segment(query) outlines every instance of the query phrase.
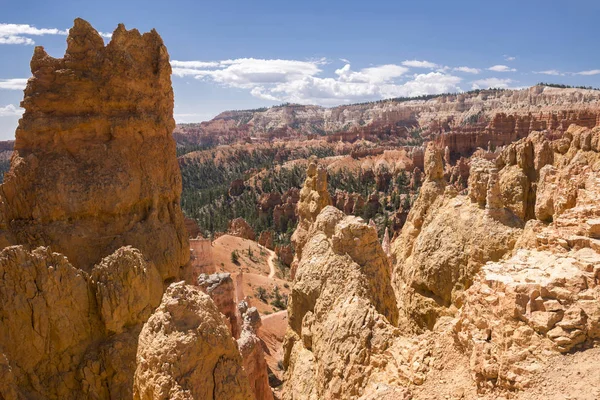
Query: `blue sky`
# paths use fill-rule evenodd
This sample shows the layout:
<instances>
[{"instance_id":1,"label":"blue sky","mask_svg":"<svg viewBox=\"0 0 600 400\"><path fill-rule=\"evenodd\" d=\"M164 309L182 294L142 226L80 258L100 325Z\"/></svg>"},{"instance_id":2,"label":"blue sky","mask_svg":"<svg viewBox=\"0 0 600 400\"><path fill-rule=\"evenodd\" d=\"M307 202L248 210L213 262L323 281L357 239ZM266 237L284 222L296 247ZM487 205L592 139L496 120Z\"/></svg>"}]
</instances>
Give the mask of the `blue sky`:
<instances>
[{"instance_id":1,"label":"blue sky","mask_svg":"<svg viewBox=\"0 0 600 400\"><path fill-rule=\"evenodd\" d=\"M119 22L144 32L156 27L166 43L174 68L175 117L178 122L195 122L209 119L223 110L262 107L289 101L327 106L399 96L407 96L490 87L525 87L541 81L600 87L600 54L597 50L600 36L596 28L600 12L600 2L583 0L559 1L422 1L377 0L365 1L285 1L115 1L89 2L57 0L53 1L2 2L0 17L0 139L12 138L21 111L19 105L25 80L30 76L29 63L35 45L42 45L52 56L63 56L66 34L76 16L88 20L98 31L110 34Z\"/></svg>"}]
</instances>

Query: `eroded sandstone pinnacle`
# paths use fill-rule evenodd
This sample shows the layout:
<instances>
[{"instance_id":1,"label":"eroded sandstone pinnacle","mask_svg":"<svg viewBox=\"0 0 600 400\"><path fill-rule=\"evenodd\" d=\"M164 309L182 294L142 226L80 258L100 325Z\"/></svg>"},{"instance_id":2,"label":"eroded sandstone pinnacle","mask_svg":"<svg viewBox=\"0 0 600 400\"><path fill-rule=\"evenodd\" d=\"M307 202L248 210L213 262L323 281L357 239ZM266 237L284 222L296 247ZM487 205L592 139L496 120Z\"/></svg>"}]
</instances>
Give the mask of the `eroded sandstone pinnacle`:
<instances>
[{"instance_id":1,"label":"eroded sandstone pinnacle","mask_svg":"<svg viewBox=\"0 0 600 400\"><path fill-rule=\"evenodd\" d=\"M67 39L67 49L64 58L53 58L41 47L36 47L31 62L32 76L28 82L21 105L25 110L16 132L15 152L1 191L3 217L1 245L22 244L51 246L53 250L65 254L74 265L87 271L104 257L123 245L132 245L142 251L157 267L163 280L178 278L189 257L189 246L180 207L181 179L171 132L175 126L173 116L173 93L171 85L169 55L157 31L141 34L135 29L127 31L121 23L114 32L111 41L105 46L102 38L90 24L81 19L76 19Z\"/></svg>"},{"instance_id":2,"label":"eroded sandstone pinnacle","mask_svg":"<svg viewBox=\"0 0 600 400\"><path fill-rule=\"evenodd\" d=\"M33 76L28 82L22 103L25 113L19 123L10 169L0 190L0 334L0 398L9 400L26 398L79 399L132 398L138 336L144 324L160 302L166 281L184 279L189 258L189 245L180 207L181 179L171 132L174 126L169 57L161 38L155 31L141 35L137 30L128 31L120 24L108 45L87 22L78 18L69 33L65 58L53 59L40 47L36 47L31 63ZM229 347L236 349L231 337Z\"/></svg>"}]
</instances>

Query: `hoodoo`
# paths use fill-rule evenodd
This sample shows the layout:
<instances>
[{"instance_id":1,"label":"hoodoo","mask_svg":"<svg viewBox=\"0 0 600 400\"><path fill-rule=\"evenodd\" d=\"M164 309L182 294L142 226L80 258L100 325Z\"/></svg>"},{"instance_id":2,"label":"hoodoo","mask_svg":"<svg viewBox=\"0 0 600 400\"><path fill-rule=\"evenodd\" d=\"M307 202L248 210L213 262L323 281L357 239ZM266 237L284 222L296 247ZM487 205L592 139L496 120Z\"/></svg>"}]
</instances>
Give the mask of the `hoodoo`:
<instances>
[{"instance_id":1,"label":"hoodoo","mask_svg":"<svg viewBox=\"0 0 600 400\"><path fill-rule=\"evenodd\" d=\"M189 245L180 208L181 178L171 134L174 128L171 70L167 51L157 31L142 34L119 25L107 46L92 25L78 18L69 33L65 58L56 59L48 55L42 47L36 47L31 62L32 77L28 81L22 104L25 111L16 132L15 151L1 191L3 218L1 229L4 244L27 244L33 246L47 246L66 255L71 263L88 272L103 258L125 244L134 246L156 265L163 280L179 279L189 256Z\"/></svg>"},{"instance_id":2,"label":"hoodoo","mask_svg":"<svg viewBox=\"0 0 600 400\"><path fill-rule=\"evenodd\" d=\"M118 26L108 46L87 22L77 19L67 38L67 51L63 59L52 58L40 47L36 47L31 64L33 76L28 82L22 106L26 109L16 133L15 150L4 183L0 188L2 243L5 247L0 254L0 399L42 398L53 399L107 398L132 398L135 358L140 330L160 302L165 282L185 277L189 254L189 245L179 204L181 180L171 133L174 126L169 57L160 37L155 31L144 34Z\"/></svg>"}]
</instances>

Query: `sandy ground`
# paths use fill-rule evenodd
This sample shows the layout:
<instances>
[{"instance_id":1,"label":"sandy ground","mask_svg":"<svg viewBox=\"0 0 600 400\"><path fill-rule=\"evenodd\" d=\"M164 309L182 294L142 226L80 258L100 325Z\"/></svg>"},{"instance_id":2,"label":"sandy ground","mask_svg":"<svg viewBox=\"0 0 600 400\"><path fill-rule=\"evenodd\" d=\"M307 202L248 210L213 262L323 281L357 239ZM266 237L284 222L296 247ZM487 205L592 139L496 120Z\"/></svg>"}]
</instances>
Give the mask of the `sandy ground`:
<instances>
[{"instance_id":1,"label":"sandy ground","mask_svg":"<svg viewBox=\"0 0 600 400\"><path fill-rule=\"evenodd\" d=\"M541 371L535 378L531 386L522 391L503 391L496 389L485 392L478 392L476 384L469 370L469 359L454 347L450 336L441 336L431 351L439 359L438 368L431 371L423 385L419 386L414 385L410 387L413 400L431 399L470 400L474 399L495 400L600 400L600 348L594 348L567 354L555 353L544 360Z\"/></svg>"},{"instance_id":2,"label":"sandy ground","mask_svg":"<svg viewBox=\"0 0 600 400\"><path fill-rule=\"evenodd\" d=\"M280 311L280 309L272 305L274 288L277 286L282 296L290 293L290 285L288 281L278 278L281 274L275 263L276 254L253 241L228 235L223 235L214 241L212 249L215 268L217 272L230 272L235 284L238 299L246 298L249 304L257 308L262 315L267 315L271 313ZM258 298L257 291L260 286L267 291L267 304ZM235 250L239 256L239 264L234 264L231 259L231 254Z\"/></svg>"}]
</instances>

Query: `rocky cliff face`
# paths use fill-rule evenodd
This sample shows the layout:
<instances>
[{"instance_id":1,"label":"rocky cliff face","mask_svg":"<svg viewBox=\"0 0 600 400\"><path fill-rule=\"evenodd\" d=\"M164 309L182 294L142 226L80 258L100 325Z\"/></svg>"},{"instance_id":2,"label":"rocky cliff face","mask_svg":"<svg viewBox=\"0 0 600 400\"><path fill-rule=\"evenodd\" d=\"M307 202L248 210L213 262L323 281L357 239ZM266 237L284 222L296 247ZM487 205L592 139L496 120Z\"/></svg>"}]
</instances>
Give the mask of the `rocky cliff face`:
<instances>
[{"instance_id":1,"label":"rocky cliff face","mask_svg":"<svg viewBox=\"0 0 600 400\"><path fill-rule=\"evenodd\" d=\"M284 348L286 369L284 399L338 398L343 399L420 398L496 398L507 389L516 398L530 399L544 397L547 374L558 362L566 375L580 367L557 356L576 349L585 354L600 340L600 293L598 289L600 266L600 180L600 129L572 126L564 132L543 133L535 132L489 156L471 159L467 191L462 194L446 182L442 151L432 142L424 153L425 180L400 236L392 244L393 277L385 273L386 256L373 229L356 217L347 217L334 207L324 207L307 229L289 302L289 326ZM566 397L578 384L593 385L594 377L582 377L579 382L564 383L558 391ZM398 303L389 302L395 294Z\"/></svg>"},{"instance_id":2,"label":"rocky cliff face","mask_svg":"<svg viewBox=\"0 0 600 400\"><path fill-rule=\"evenodd\" d=\"M381 361L380 357L390 346L396 332L393 327L398 321L398 314L391 285L387 259L378 241L376 230L357 217L345 216L343 212L333 207L329 206L323 209L308 232L309 239L302 250L302 257L298 266L288 308L289 328L286 338L284 364L286 368L285 391L287 399L350 398L359 393L369 383L372 370Z\"/></svg>"},{"instance_id":3,"label":"rocky cliff face","mask_svg":"<svg viewBox=\"0 0 600 400\"><path fill-rule=\"evenodd\" d=\"M470 353L475 378L482 387L494 381L501 385L521 389L531 386L537 372L541 370L544 358L548 351L567 352L594 342L600 338L600 289L598 277L600 272L600 250L598 230L600 187L597 172L600 165L600 130L571 126L562 139L551 141L538 137L528 138L507 149L525 147L529 140L549 145L554 161L540 168L540 181L537 186L535 207L537 219L532 219L528 222L512 257L486 264L465 296L465 306L461 309L455 331L458 339ZM541 152L535 151L536 160Z\"/></svg>"},{"instance_id":4,"label":"rocky cliff face","mask_svg":"<svg viewBox=\"0 0 600 400\"><path fill-rule=\"evenodd\" d=\"M31 64L33 77L29 80L22 105L26 110L17 132L11 167L0 190L2 242L6 247L0 253L0 355L2 373L0 397L6 399L36 398L61 399L96 398L131 398L138 338L142 326L160 302L165 281L184 278L189 257L189 246L179 203L181 185L173 141L169 134L173 127L172 109L173 103L168 55L156 31L142 35L119 25L107 47L97 32L85 21L78 19L69 33L65 58L55 60L37 46Z\"/></svg>"},{"instance_id":5,"label":"rocky cliff face","mask_svg":"<svg viewBox=\"0 0 600 400\"><path fill-rule=\"evenodd\" d=\"M299 201L297 206L298 222L298 226L291 239L295 251L294 260L291 266L291 274L293 279L299 261L302 256L302 250L309 238L308 233L311 225L315 220L321 210L326 206L332 203L327 187L327 174L326 170L318 165L315 159L312 159L307 170L307 177L303 187L300 192Z\"/></svg>"},{"instance_id":6,"label":"rocky cliff face","mask_svg":"<svg viewBox=\"0 0 600 400\"><path fill-rule=\"evenodd\" d=\"M132 383L138 335L142 324L158 304L162 290L162 281L155 265L147 262L139 251L130 247L121 248L94 267L91 275L73 266L64 255L52 252L47 248L41 247L29 252L22 245L4 248L0 255L0 267L3 277L0 281L0 315L2 319L0 349L6 359L10 384L0 390L0 395L7 399L28 398L131 398Z\"/></svg>"},{"instance_id":7,"label":"rocky cliff face","mask_svg":"<svg viewBox=\"0 0 600 400\"><path fill-rule=\"evenodd\" d=\"M256 399L265 400L273 400L273 393L269 385L268 372L268 368L263 348L267 348L258 336L258 332L262 324L260 315L255 307L248 308L242 301L240 312L242 317L241 334L237 341L240 353L242 356L244 370L248 376L251 389Z\"/></svg>"},{"instance_id":8,"label":"rocky cliff face","mask_svg":"<svg viewBox=\"0 0 600 400\"><path fill-rule=\"evenodd\" d=\"M11 168L7 174L1 191L3 216L2 233L6 244L27 244L49 246L67 256L71 263L88 272L104 257L124 245L131 245L141 250L157 267L163 280L180 278L183 267L189 260L189 247L180 206L181 180L171 133L174 127L169 57L161 38L155 31L141 35L137 30L127 31L122 24L115 31L109 44L105 47L102 37L86 22L78 18L69 34L64 58L56 59L49 56L42 47L36 47L31 63L32 76L28 82L22 104L25 111L17 129Z\"/></svg>"},{"instance_id":9,"label":"rocky cliff face","mask_svg":"<svg viewBox=\"0 0 600 400\"><path fill-rule=\"evenodd\" d=\"M460 306L460 293L471 284L473 277L481 265L490 260L497 260L513 248L524 222L507 212L501 211L499 218L493 218L486 207L488 192L493 193L490 176L494 167L488 162L472 162L470 178L470 197L459 196L453 186L445 186L441 151L431 142L425 154L425 179L418 199L411 210L399 237L393 244L394 280L399 306L411 323L432 329L438 317L454 306Z\"/></svg>"},{"instance_id":10,"label":"rocky cliff face","mask_svg":"<svg viewBox=\"0 0 600 400\"><path fill-rule=\"evenodd\" d=\"M352 105L347 105L331 108L297 105L280 106L266 109L223 112L211 121L178 127L173 134L179 144L196 143L210 144L229 143L241 140L282 138L313 137L325 134L331 141L382 140L397 140L409 143L412 134L417 133L425 138L437 137L442 147L449 146L453 157L472 153L478 147L506 145L528 135L531 131L566 129L572 123L591 128L597 125L600 113L600 92L586 89L564 89L541 86L535 86L524 90L486 90L453 95L438 96L428 100L390 101Z\"/></svg>"},{"instance_id":11,"label":"rocky cliff face","mask_svg":"<svg viewBox=\"0 0 600 400\"><path fill-rule=\"evenodd\" d=\"M256 238L256 234L250 225L242 218L236 218L229 222L228 229L227 233L233 236L236 236L241 238L248 239L254 241Z\"/></svg>"},{"instance_id":12,"label":"rocky cliff face","mask_svg":"<svg viewBox=\"0 0 600 400\"><path fill-rule=\"evenodd\" d=\"M211 297L217 308L224 316L224 320L234 338L239 338L241 322L239 319L237 309L235 302L235 289L233 281L229 273L216 273L211 275L205 274L201 274L197 280L197 285L206 293Z\"/></svg>"},{"instance_id":13,"label":"rocky cliff face","mask_svg":"<svg viewBox=\"0 0 600 400\"><path fill-rule=\"evenodd\" d=\"M242 361L234 340L219 311L209 297L198 289L180 282L169 286L160 305L144 326L140 335L137 356L137 366L133 388L134 399L147 400L161 399L254 400L246 374L242 368Z\"/></svg>"}]
</instances>

